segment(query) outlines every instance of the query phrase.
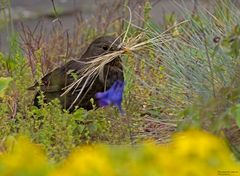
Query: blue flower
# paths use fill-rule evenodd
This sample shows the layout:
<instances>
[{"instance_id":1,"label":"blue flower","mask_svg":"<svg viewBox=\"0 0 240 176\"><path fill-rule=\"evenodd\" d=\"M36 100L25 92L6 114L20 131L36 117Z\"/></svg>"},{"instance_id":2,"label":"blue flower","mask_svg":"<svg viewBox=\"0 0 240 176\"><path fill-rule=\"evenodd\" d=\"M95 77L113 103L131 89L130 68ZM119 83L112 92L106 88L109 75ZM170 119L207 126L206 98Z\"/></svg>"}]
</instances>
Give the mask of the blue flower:
<instances>
[{"instance_id":1,"label":"blue flower","mask_svg":"<svg viewBox=\"0 0 240 176\"><path fill-rule=\"evenodd\" d=\"M98 102L98 105L101 107L105 107L109 105L113 105L117 107L121 114L123 114L122 107L121 105L122 101L124 86L124 82L119 80L115 81L111 87L111 88L104 92L97 92L95 96Z\"/></svg>"}]
</instances>

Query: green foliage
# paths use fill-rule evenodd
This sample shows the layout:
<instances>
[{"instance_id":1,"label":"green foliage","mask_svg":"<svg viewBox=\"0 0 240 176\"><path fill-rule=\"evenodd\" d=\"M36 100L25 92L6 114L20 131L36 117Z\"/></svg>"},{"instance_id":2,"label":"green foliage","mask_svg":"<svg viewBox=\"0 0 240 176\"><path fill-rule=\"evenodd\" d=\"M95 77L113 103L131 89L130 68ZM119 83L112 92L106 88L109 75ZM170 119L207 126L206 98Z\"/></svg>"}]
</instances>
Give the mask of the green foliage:
<instances>
[{"instance_id":1,"label":"green foliage","mask_svg":"<svg viewBox=\"0 0 240 176\"><path fill-rule=\"evenodd\" d=\"M211 121L209 128L210 129L218 131L219 130L226 127L229 127L229 121L231 117L237 115L237 111L236 104L239 100L239 76L237 76L239 72L239 49L240 45L236 47L239 39L239 35L236 29L236 25L231 32L226 34L227 37L223 38L221 42L215 46L213 50L208 57L212 57L212 73L213 79L208 78L209 83L213 83L205 87L214 87L214 89L209 89L208 92L211 92L212 96L208 95L209 99L202 95L204 94L198 94L205 100L199 101L195 107L196 111L200 111L205 117L197 118L205 124L208 120ZM191 118L195 119L195 112L191 110L190 117L192 114ZM213 60L222 60L220 64L214 62ZM229 36L234 36L232 41L229 38ZM233 114L229 115L229 111L230 112L234 112ZM239 119L236 116L237 124ZM197 83L201 82L197 78ZM189 110L185 111L189 113ZM208 67L209 71L211 69Z\"/></svg>"},{"instance_id":2,"label":"green foliage","mask_svg":"<svg viewBox=\"0 0 240 176\"><path fill-rule=\"evenodd\" d=\"M235 117L236 122L239 128L240 128L240 104L235 104L237 105L232 106L230 110L231 114L232 112L233 117Z\"/></svg>"},{"instance_id":3,"label":"green foliage","mask_svg":"<svg viewBox=\"0 0 240 176\"><path fill-rule=\"evenodd\" d=\"M172 116L171 120L175 119L179 119L178 130L182 130L188 128L203 128L214 133L219 135L227 131L232 131L231 136L227 138L238 148L239 144L238 138L239 128L238 106L240 99L239 84L240 38L239 34L240 10L229 1L219 1L215 7L214 12L198 9L192 12L183 7L182 11L185 17L184 20L179 23L175 14L166 15L164 19L164 26L166 31L162 33L165 37L159 41L153 42L155 56L159 56L163 69L164 80L163 78L159 84L159 81L151 82L147 81L149 87L157 88L160 91L156 93L151 98L150 104L152 105L154 101L157 102L154 106L157 117L161 119L161 116L168 117ZM155 31L161 31L149 27L147 33L150 38L159 37L161 33ZM146 111L153 116L154 112L149 109ZM159 65L157 60L153 60L153 65ZM157 70L154 66L150 68ZM147 63L151 63L150 58ZM152 79L151 75L148 79Z\"/></svg>"},{"instance_id":4,"label":"green foliage","mask_svg":"<svg viewBox=\"0 0 240 176\"><path fill-rule=\"evenodd\" d=\"M168 87L174 87L177 92L177 98L180 98L188 104L198 100L200 96L201 103L196 103L199 105L213 103L219 99L219 91L225 88L234 89L237 87L232 85L235 79L238 79L237 72L238 74L239 60L239 13L239 9L236 9L232 4L220 3L216 8L213 14L203 11L193 14L183 10L183 12L187 21L174 29L180 32L180 37L176 37L160 46L156 42L155 45L161 50L158 52L162 52L162 60L163 64L166 69L166 73L169 80ZM171 26L176 23L176 19L174 15L166 16L165 23ZM195 120L196 114L193 109L199 110L202 106L191 108L182 114L193 112L191 118ZM223 7L226 10L222 10Z\"/></svg>"},{"instance_id":5,"label":"green foliage","mask_svg":"<svg viewBox=\"0 0 240 176\"><path fill-rule=\"evenodd\" d=\"M30 72L30 68L26 69L26 64L25 59L21 53L17 50L12 50L11 56L7 56L1 55L1 60L4 64L2 70L7 70L4 75L11 75L12 79L0 79L1 88L5 88L7 84L11 85L7 88L0 104L0 124L1 122L0 136L1 140L7 136L14 136L20 134L28 136L36 142L41 144L51 160L59 160L66 157L73 148L81 144L90 143L101 141L115 141L112 143L120 143L124 142L124 138L129 138L128 135L123 128L112 126L114 122L114 118L120 118L117 111L110 107L106 113L103 109L95 111L90 111L88 112L82 109L78 109L72 114L66 111L63 111L57 99L48 104L43 103L43 95L39 97L42 107L41 109L31 106L33 97L28 94L35 94L27 90L27 89L33 82ZM114 135L110 132L116 130ZM18 46L12 45L13 48Z\"/></svg>"},{"instance_id":6,"label":"green foliage","mask_svg":"<svg viewBox=\"0 0 240 176\"><path fill-rule=\"evenodd\" d=\"M0 77L0 97L3 97L4 95L4 91L8 86L10 82L12 79L10 78L4 78Z\"/></svg>"},{"instance_id":7,"label":"green foliage","mask_svg":"<svg viewBox=\"0 0 240 176\"><path fill-rule=\"evenodd\" d=\"M27 90L35 81L40 79L45 74L44 71L49 70L48 63L58 64L57 59L66 57L65 45L66 40L62 42L63 37L61 32L54 33L52 37L45 43L39 39L38 43L34 43L35 38L38 41L37 36L30 36L31 32L29 30L27 34L32 40L28 42L26 37L27 45L23 45L24 51L19 45L19 38L17 33L13 33L10 38L10 49L9 54L0 54L0 63L1 76L11 76L12 80L3 98L0 103L0 139L4 139L8 136L13 137L21 134L29 137L35 142L41 145L51 160L56 161L66 157L74 147L83 144L102 142L117 144L122 144L129 143L129 134L128 130L129 126L125 122L127 117L121 117L116 109L112 107L90 111L86 111L82 109L77 110L71 114L61 108L57 99L48 104L43 103L43 95L39 96L41 106L40 110L32 105L33 97L35 93L31 91ZM96 34L96 29L84 24L86 28L81 34L86 42L90 41ZM79 51L79 44L74 48L77 36L72 42L70 46ZM47 54L48 61L44 60ZM30 46L30 50L27 49L26 46ZM60 64L64 61L60 59ZM76 75L72 74L73 78Z\"/></svg>"}]
</instances>

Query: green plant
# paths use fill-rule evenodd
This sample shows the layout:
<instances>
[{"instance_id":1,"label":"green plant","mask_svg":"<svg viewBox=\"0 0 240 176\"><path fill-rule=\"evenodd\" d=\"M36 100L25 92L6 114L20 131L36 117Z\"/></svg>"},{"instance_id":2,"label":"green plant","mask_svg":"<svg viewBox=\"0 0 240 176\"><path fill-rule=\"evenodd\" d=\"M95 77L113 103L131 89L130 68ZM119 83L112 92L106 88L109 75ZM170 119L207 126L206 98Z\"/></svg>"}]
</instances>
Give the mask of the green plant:
<instances>
[{"instance_id":1,"label":"green plant","mask_svg":"<svg viewBox=\"0 0 240 176\"><path fill-rule=\"evenodd\" d=\"M171 106L172 112L177 113L173 116L180 118L179 130L192 127L203 128L219 135L224 131L227 135L231 131L235 131L228 138L230 143L234 143L235 147L239 146L239 142L230 139L236 139L239 133L239 128L235 124L239 123L238 113L239 93L239 61L240 57L239 52L240 44L239 27L240 11L229 1L219 1L213 13L203 9L198 9L197 13L193 13L185 9L181 10L185 13L185 21L181 22L181 25L177 25L170 21L173 26L168 32L173 34L175 29L179 32L177 36L173 35L170 41L163 44L154 43L157 48L161 56L161 60L165 69L165 73L168 81L166 85L171 91L171 95L162 95L170 97L174 102L167 103Z\"/></svg>"}]
</instances>

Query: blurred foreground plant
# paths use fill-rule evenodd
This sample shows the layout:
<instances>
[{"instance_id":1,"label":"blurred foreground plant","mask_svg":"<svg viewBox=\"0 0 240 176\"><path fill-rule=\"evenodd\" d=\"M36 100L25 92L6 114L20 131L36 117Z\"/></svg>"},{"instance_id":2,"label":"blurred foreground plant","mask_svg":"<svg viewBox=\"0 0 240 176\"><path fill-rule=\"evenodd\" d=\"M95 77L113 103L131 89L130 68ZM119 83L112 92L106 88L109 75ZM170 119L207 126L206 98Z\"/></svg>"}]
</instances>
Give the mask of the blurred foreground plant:
<instances>
[{"instance_id":1,"label":"blurred foreground plant","mask_svg":"<svg viewBox=\"0 0 240 176\"><path fill-rule=\"evenodd\" d=\"M228 149L224 141L208 133L194 130L191 131L178 133L173 137L173 141L168 145L159 145L149 142L139 146L134 146L134 148L127 146L108 146L103 144L92 146L85 146L77 148L62 164L53 166L46 161L46 157L42 153L38 146L30 143L29 141L22 137L18 138L16 141L12 138L8 139L4 144L6 151L0 155L0 175L49 175L54 176L63 175L100 176L118 176L148 175L155 176L164 175L168 176L176 175L176 170L178 176L193 175L205 176L206 175L216 175L220 173L227 172L231 173L231 175L239 175L240 171L240 165L234 160L233 156Z\"/></svg>"},{"instance_id":2,"label":"blurred foreground plant","mask_svg":"<svg viewBox=\"0 0 240 176\"><path fill-rule=\"evenodd\" d=\"M24 176L33 175L46 175L49 171L51 166L52 165L47 162L47 158L41 150L37 145L31 143L27 138L23 137L21 137L17 138L17 140L10 136L10 137L6 138L4 142L4 146L3 146L6 150L5 152L0 155L0 175L26 175Z\"/></svg>"}]
</instances>

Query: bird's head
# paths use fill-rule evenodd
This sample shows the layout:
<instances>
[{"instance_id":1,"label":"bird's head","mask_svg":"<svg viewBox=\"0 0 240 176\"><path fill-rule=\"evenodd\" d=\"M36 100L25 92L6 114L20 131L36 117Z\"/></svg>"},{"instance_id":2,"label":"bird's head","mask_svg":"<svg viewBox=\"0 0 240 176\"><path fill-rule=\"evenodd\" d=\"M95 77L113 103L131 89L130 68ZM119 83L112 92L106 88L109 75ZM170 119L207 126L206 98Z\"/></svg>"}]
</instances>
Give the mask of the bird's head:
<instances>
[{"instance_id":1,"label":"bird's head","mask_svg":"<svg viewBox=\"0 0 240 176\"><path fill-rule=\"evenodd\" d=\"M110 36L103 36L96 39L90 44L85 53L82 57L82 58L87 59L95 58L95 57L110 53L116 51L120 50L120 40L114 37Z\"/></svg>"},{"instance_id":2,"label":"bird's head","mask_svg":"<svg viewBox=\"0 0 240 176\"><path fill-rule=\"evenodd\" d=\"M107 54L119 51L122 49L121 45L120 40L114 37L110 36L104 36L96 39L90 44L87 50L81 59L89 61L97 60L96 58L102 58ZM124 80L123 75L123 70L121 58L118 54L112 58L111 57L111 61L107 62L106 63L100 70L99 68L99 79L102 84L102 85L106 85L104 87L108 88L117 80ZM99 61L95 62L90 62L93 64L97 64L94 66L98 67ZM105 61L110 58L110 55L108 59L108 57L104 58L106 60Z\"/></svg>"}]
</instances>

